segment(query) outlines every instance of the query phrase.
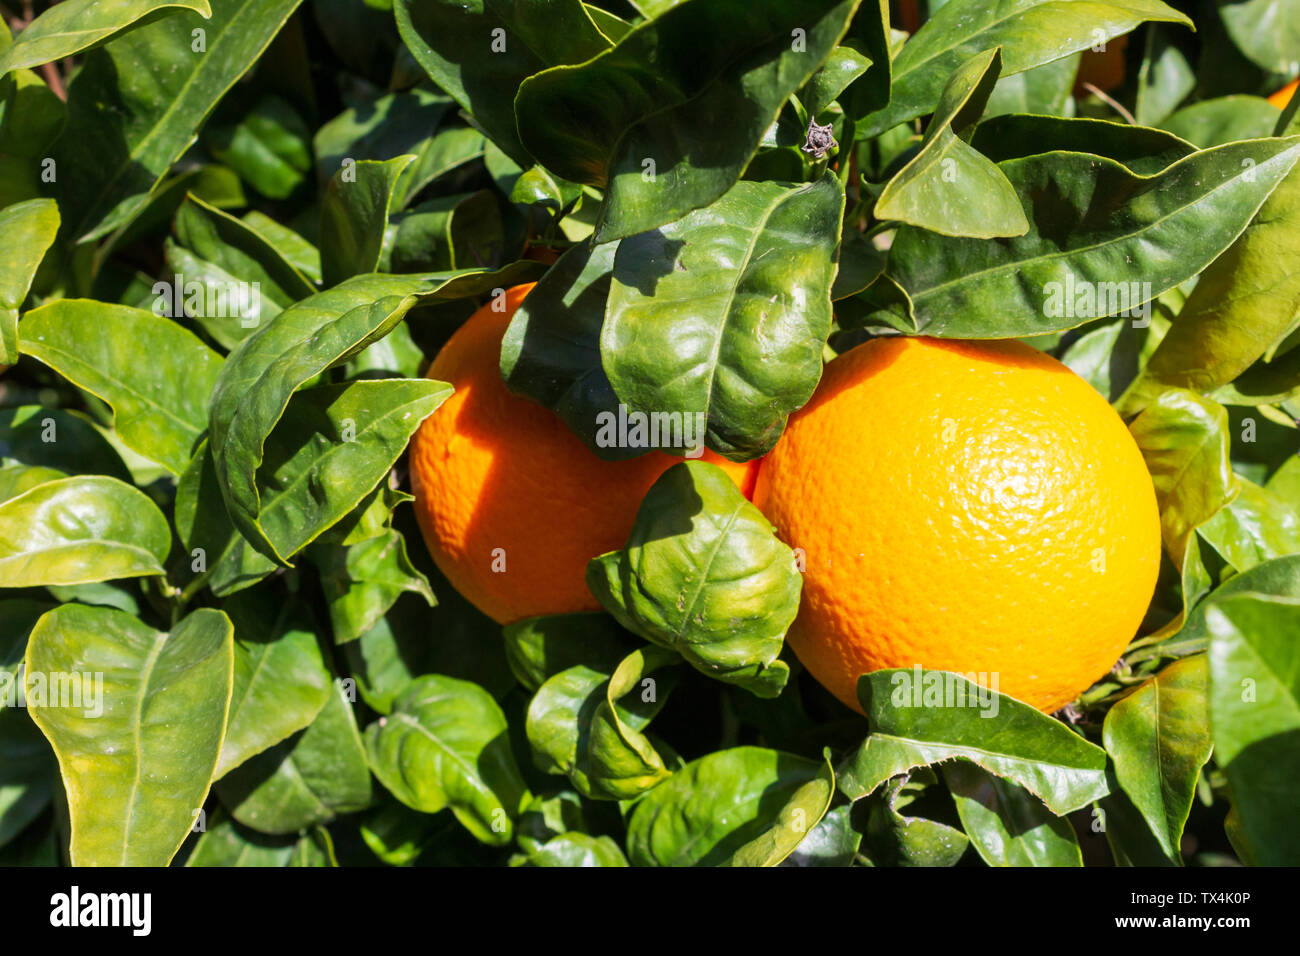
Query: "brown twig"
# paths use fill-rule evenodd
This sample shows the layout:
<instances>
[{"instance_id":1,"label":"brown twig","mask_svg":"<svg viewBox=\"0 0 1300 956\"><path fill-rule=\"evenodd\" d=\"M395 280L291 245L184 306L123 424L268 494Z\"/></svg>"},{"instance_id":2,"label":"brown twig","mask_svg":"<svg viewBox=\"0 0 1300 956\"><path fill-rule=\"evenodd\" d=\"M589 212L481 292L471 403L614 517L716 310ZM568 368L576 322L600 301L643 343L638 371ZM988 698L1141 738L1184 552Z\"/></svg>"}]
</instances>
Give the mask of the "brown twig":
<instances>
[{"instance_id":1,"label":"brown twig","mask_svg":"<svg viewBox=\"0 0 1300 956\"><path fill-rule=\"evenodd\" d=\"M1130 125L1139 126L1135 117L1120 103L1112 97L1092 83L1084 81L1081 85L1090 92L1109 105L1124 117Z\"/></svg>"}]
</instances>

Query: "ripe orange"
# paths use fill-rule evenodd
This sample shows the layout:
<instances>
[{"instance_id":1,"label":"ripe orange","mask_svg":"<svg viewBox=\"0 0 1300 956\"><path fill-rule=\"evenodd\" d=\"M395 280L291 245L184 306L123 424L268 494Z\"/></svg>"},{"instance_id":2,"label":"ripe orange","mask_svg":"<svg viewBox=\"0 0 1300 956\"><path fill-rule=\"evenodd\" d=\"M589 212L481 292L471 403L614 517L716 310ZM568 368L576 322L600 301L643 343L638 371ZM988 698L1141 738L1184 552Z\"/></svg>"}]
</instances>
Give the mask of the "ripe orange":
<instances>
[{"instance_id":1,"label":"ripe orange","mask_svg":"<svg viewBox=\"0 0 1300 956\"><path fill-rule=\"evenodd\" d=\"M892 337L867 342L830 362L810 403L793 416L778 446L765 457L753 499L790 546L803 549L806 564L801 609L787 639L810 673L847 705L860 710L855 691L858 675L882 668L926 668L996 675L996 689L1050 713L1066 704L1108 671L1133 637L1154 590L1160 557L1160 527L1154 490L1139 450L1119 416L1086 382L1053 358L1015 341L978 342Z\"/></svg>"},{"instance_id":2,"label":"ripe orange","mask_svg":"<svg viewBox=\"0 0 1300 956\"><path fill-rule=\"evenodd\" d=\"M1289 103L1292 96L1300 84L1300 78L1297 78L1275 92L1268 97L1269 102L1280 109L1285 109Z\"/></svg>"},{"instance_id":3,"label":"ripe orange","mask_svg":"<svg viewBox=\"0 0 1300 956\"><path fill-rule=\"evenodd\" d=\"M483 612L502 624L537 615L600 609L584 583L589 559L625 545L643 495L663 471L682 459L658 451L616 463L599 459L552 411L510 393L499 375L500 345L510 319L532 284L507 290L504 312L493 311L490 303L476 312L445 344L428 370L428 377L452 383L456 391L421 426L411 444L410 466L417 518L433 559L453 586ZM758 463L735 464L706 451L703 458L724 468L747 497L752 491Z\"/></svg>"}]
</instances>

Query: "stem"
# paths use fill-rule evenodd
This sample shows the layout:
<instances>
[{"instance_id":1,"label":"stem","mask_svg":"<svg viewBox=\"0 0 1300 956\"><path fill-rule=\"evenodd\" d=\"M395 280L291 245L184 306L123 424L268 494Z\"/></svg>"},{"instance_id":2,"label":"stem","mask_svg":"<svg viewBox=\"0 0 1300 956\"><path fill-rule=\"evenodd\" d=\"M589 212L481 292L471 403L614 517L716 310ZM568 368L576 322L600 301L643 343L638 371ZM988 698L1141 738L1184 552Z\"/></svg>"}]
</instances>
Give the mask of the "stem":
<instances>
[{"instance_id":1,"label":"stem","mask_svg":"<svg viewBox=\"0 0 1300 956\"><path fill-rule=\"evenodd\" d=\"M1130 125L1138 126L1136 118L1120 103L1112 97L1090 82L1084 82L1082 86L1114 109L1123 116Z\"/></svg>"}]
</instances>

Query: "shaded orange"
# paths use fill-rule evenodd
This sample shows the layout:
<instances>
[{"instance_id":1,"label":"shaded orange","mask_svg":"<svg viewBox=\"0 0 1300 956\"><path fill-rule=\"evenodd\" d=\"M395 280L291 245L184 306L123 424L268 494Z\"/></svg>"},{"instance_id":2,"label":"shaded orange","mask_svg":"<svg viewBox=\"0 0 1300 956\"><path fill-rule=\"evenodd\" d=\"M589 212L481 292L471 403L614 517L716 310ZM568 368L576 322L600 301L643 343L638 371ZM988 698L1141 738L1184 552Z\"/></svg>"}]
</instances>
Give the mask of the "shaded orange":
<instances>
[{"instance_id":1,"label":"shaded orange","mask_svg":"<svg viewBox=\"0 0 1300 956\"><path fill-rule=\"evenodd\" d=\"M657 451L618 463L600 459L550 410L510 393L499 373L500 345L510 319L532 284L507 290L505 312L494 312L490 304L480 309L447 341L428 370L428 377L451 383L456 390L419 428L409 450L416 514L432 557L453 586L483 612L502 624L537 615L600 609L584 583L589 559L625 545L643 495L664 470L683 459ZM751 494L759 463L735 464L706 451L703 459L723 467L746 495Z\"/></svg>"},{"instance_id":2,"label":"shaded orange","mask_svg":"<svg viewBox=\"0 0 1300 956\"><path fill-rule=\"evenodd\" d=\"M1300 77L1293 80L1285 86L1276 91L1267 98L1269 102L1280 109L1285 109L1289 103L1298 86L1300 86Z\"/></svg>"},{"instance_id":3,"label":"shaded orange","mask_svg":"<svg viewBox=\"0 0 1300 956\"><path fill-rule=\"evenodd\" d=\"M1121 419L1094 388L1053 358L1015 341L976 342L895 337L872 340L831 361L810 404L792 417L783 438L762 463L754 498L787 544L804 550L806 566L801 607L787 640L812 675L854 710L858 675L882 668L914 667L997 674L997 689L1049 712L1064 706L1110 669L1134 635L1154 590L1160 558L1160 528L1154 489L1139 450Z\"/></svg>"}]
</instances>

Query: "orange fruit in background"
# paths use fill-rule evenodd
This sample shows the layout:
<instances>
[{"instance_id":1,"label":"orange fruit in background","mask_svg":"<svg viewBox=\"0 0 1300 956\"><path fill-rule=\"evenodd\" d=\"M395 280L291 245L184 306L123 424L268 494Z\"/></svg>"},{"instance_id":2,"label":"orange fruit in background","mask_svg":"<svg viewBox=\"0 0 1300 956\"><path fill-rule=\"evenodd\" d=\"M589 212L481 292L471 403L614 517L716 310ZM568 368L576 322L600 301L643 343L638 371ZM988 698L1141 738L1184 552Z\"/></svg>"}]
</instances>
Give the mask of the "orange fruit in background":
<instances>
[{"instance_id":1,"label":"orange fruit in background","mask_svg":"<svg viewBox=\"0 0 1300 956\"><path fill-rule=\"evenodd\" d=\"M788 545L804 551L805 572L800 612L786 639L811 674L844 703L860 711L855 689L860 674L883 668L921 668L996 674L996 689L1050 713L1068 703L1111 668L1137 630L1154 590L1162 550L1156 496L1141 454L1119 415L1088 383L1050 356L1015 341L966 341L889 337L869 341L830 362L810 403L793 416L779 444L764 458L753 499Z\"/></svg>"},{"instance_id":2,"label":"orange fruit in background","mask_svg":"<svg viewBox=\"0 0 1300 956\"><path fill-rule=\"evenodd\" d=\"M1300 86L1300 78L1291 81L1285 86L1276 91L1267 98L1270 103L1280 109L1285 109L1289 103L1298 86Z\"/></svg>"},{"instance_id":3,"label":"orange fruit in background","mask_svg":"<svg viewBox=\"0 0 1300 956\"><path fill-rule=\"evenodd\" d=\"M1108 92L1122 85L1125 78L1126 66L1125 53L1128 42L1128 35L1123 35L1109 39L1102 50L1087 49L1082 52L1072 94L1077 100L1086 97L1090 91L1083 85L1087 83L1104 92Z\"/></svg>"},{"instance_id":4,"label":"orange fruit in background","mask_svg":"<svg viewBox=\"0 0 1300 956\"><path fill-rule=\"evenodd\" d=\"M504 312L493 311L490 303L477 311L449 339L429 367L428 377L451 383L456 391L421 425L410 446L410 467L417 519L433 559L452 585L485 614L502 624L537 615L600 609L584 583L589 559L625 545L643 496L662 472L683 459L657 451L616 463L598 458L554 412L509 392L499 372L500 347L508 323L532 284L508 289ZM758 463L735 464L706 451L702 459L722 467L747 496L752 492Z\"/></svg>"}]
</instances>

